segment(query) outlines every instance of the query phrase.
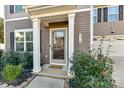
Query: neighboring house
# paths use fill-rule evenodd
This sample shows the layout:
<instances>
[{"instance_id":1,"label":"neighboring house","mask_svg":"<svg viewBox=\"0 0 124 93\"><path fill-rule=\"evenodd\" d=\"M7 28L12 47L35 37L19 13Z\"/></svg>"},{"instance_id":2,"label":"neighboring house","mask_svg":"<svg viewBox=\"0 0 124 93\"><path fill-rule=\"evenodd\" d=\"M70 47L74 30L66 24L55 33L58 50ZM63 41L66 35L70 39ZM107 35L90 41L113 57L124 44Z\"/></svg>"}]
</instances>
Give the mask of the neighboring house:
<instances>
[{"instance_id":1,"label":"neighboring house","mask_svg":"<svg viewBox=\"0 0 124 93\"><path fill-rule=\"evenodd\" d=\"M104 36L107 38L111 38L124 39L124 6L122 5L118 5L114 6L100 6L95 9L95 6L94 9L94 15L93 13L94 21L94 35L95 37Z\"/></svg>"},{"instance_id":2,"label":"neighboring house","mask_svg":"<svg viewBox=\"0 0 124 93\"><path fill-rule=\"evenodd\" d=\"M117 56L115 57L120 56L124 56L124 5L119 5L109 6L104 5L100 6L96 6L98 7L96 9L94 5L94 15L93 13L94 21L94 43L93 41L95 49L96 47L100 43L99 40L104 37L104 40L103 45L104 49L108 49L108 46L111 45L110 51L108 52L110 52L110 56Z\"/></svg>"},{"instance_id":3,"label":"neighboring house","mask_svg":"<svg viewBox=\"0 0 124 93\"><path fill-rule=\"evenodd\" d=\"M74 52L78 50L81 51L88 52L90 49L92 44L93 38L93 24L91 16L93 14L90 12L92 9L92 7L88 5L36 5L32 6L12 5L6 5L5 8L5 47L6 51L12 50L15 51L28 51L33 52L33 71L36 73L40 71L41 69L41 64L50 64L65 65L67 70L68 76L69 74L70 61L72 57Z\"/></svg>"}]
</instances>

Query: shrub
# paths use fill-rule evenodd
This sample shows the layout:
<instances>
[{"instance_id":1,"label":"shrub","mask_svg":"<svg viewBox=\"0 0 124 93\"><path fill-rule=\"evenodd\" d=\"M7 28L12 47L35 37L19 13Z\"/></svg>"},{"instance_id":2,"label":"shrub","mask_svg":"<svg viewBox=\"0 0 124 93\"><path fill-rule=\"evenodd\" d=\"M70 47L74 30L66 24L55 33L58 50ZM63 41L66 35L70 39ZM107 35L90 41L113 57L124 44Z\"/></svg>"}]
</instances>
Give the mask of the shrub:
<instances>
[{"instance_id":1,"label":"shrub","mask_svg":"<svg viewBox=\"0 0 124 93\"><path fill-rule=\"evenodd\" d=\"M0 59L1 57L3 52L4 51L0 49Z\"/></svg>"},{"instance_id":2,"label":"shrub","mask_svg":"<svg viewBox=\"0 0 124 93\"><path fill-rule=\"evenodd\" d=\"M0 49L0 72L2 69L1 59L2 53L3 55L3 50Z\"/></svg>"},{"instance_id":3,"label":"shrub","mask_svg":"<svg viewBox=\"0 0 124 93\"><path fill-rule=\"evenodd\" d=\"M19 62L24 66L22 67L27 68L30 69L28 68L32 69L33 65L33 57L31 53L25 52L24 53L20 53L19 58Z\"/></svg>"},{"instance_id":4,"label":"shrub","mask_svg":"<svg viewBox=\"0 0 124 93\"><path fill-rule=\"evenodd\" d=\"M23 64L21 65L25 68L30 68L28 69L32 68L33 61L33 57L32 54L31 54L27 52L16 52L11 51L3 53L2 57L1 58L0 64L2 67L2 68L7 64L16 65Z\"/></svg>"},{"instance_id":5,"label":"shrub","mask_svg":"<svg viewBox=\"0 0 124 93\"><path fill-rule=\"evenodd\" d=\"M21 75L22 71L22 66L20 65L14 65L6 64L3 69L2 74L4 80L9 82L14 80Z\"/></svg>"},{"instance_id":6,"label":"shrub","mask_svg":"<svg viewBox=\"0 0 124 93\"><path fill-rule=\"evenodd\" d=\"M74 76L74 78L70 80L69 85L70 83L70 87L83 88L104 88L115 87L114 80L112 78L112 71L113 71L111 59L110 61L108 54L108 49L106 55L103 55L102 52L102 48L101 46L103 45L100 45L96 53L93 53L93 52L89 54L84 53L80 52L76 52L74 55L72 62L72 64L71 71Z\"/></svg>"},{"instance_id":7,"label":"shrub","mask_svg":"<svg viewBox=\"0 0 124 93\"><path fill-rule=\"evenodd\" d=\"M7 64L15 65L19 64L18 59L18 53L11 51L7 52L5 52L2 54L1 61L1 65L3 66Z\"/></svg>"}]
</instances>

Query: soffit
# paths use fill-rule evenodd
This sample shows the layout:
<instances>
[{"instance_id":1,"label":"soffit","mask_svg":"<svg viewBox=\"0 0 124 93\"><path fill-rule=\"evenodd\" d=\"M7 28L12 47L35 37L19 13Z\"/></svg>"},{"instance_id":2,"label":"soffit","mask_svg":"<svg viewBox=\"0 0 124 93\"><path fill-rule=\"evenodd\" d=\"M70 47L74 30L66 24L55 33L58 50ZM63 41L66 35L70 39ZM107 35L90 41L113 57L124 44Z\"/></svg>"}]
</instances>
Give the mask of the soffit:
<instances>
[{"instance_id":1,"label":"soffit","mask_svg":"<svg viewBox=\"0 0 124 93\"><path fill-rule=\"evenodd\" d=\"M40 17L49 16L54 16L54 13L56 15L60 15L65 13L65 14L73 12L76 8L76 6L74 5L59 5L55 6L48 6L42 7L38 6L33 8L27 8L28 14L33 17L33 16L38 17L39 17L42 16ZM37 16L38 14L39 16Z\"/></svg>"}]
</instances>

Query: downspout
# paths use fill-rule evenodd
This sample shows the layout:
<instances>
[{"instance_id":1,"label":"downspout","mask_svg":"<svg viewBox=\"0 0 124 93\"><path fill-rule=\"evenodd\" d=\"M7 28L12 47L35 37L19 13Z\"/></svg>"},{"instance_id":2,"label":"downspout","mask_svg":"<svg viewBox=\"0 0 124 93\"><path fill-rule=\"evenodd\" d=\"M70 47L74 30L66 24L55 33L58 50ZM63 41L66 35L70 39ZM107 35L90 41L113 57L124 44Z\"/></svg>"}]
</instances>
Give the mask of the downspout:
<instances>
[{"instance_id":1,"label":"downspout","mask_svg":"<svg viewBox=\"0 0 124 93\"><path fill-rule=\"evenodd\" d=\"M28 13L28 9L25 9L25 12L26 14L29 18L30 19L33 21L30 14Z\"/></svg>"}]
</instances>

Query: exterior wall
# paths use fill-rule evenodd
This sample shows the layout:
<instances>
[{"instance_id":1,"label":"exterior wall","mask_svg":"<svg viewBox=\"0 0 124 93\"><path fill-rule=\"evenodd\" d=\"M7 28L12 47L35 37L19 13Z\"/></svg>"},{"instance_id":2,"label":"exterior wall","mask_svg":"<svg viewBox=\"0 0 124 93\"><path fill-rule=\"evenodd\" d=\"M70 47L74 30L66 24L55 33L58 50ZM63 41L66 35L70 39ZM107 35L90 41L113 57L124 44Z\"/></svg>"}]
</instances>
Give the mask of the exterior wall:
<instances>
[{"instance_id":1,"label":"exterior wall","mask_svg":"<svg viewBox=\"0 0 124 93\"><path fill-rule=\"evenodd\" d=\"M18 29L25 29L32 28L32 21L28 19L26 20L22 20L7 22L5 22L5 28L6 26L5 31L5 37L6 37L5 41L6 43L5 48L7 51L10 50L10 32L13 32Z\"/></svg>"},{"instance_id":2,"label":"exterior wall","mask_svg":"<svg viewBox=\"0 0 124 93\"><path fill-rule=\"evenodd\" d=\"M50 49L49 50L50 45L48 44L50 44L49 39L49 29L45 27L42 25L41 26L41 43L40 41L41 45L41 62L44 63L48 64L49 63L49 59Z\"/></svg>"},{"instance_id":3,"label":"exterior wall","mask_svg":"<svg viewBox=\"0 0 124 93\"><path fill-rule=\"evenodd\" d=\"M122 21L112 22L103 22L103 12L102 10L102 14L101 18L102 18L101 22L97 23L94 23L94 34L95 36L99 36L112 35L124 35L124 14L123 15L123 20ZM115 29L115 33L111 33L112 29L110 29L114 27ZM123 8L123 13L124 13L124 9Z\"/></svg>"},{"instance_id":4,"label":"exterior wall","mask_svg":"<svg viewBox=\"0 0 124 93\"><path fill-rule=\"evenodd\" d=\"M26 13L25 12L13 13L15 14L10 14L10 9L9 5L5 5L4 7L5 11L5 19L11 19L16 18L27 17Z\"/></svg>"},{"instance_id":5,"label":"exterior wall","mask_svg":"<svg viewBox=\"0 0 124 93\"><path fill-rule=\"evenodd\" d=\"M94 34L95 36L99 36L112 35L124 35L124 21L120 21L116 22L106 22L98 23L94 24ZM115 29L115 33L111 33L112 29L110 28L114 27Z\"/></svg>"},{"instance_id":6,"label":"exterior wall","mask_svg":"<svg viewBox=\"0 0 124 93\"><path fill-rule=\"evenodd\" d=\"M74 49L75 51L80 50L81 51L88 52L89 51L90 43L90 11L86 11L84 12L80 12L76 13L75 24L74 40ZM82 43L79 43L79 34L82 33Z\"/></svg>"}]
</instances>

